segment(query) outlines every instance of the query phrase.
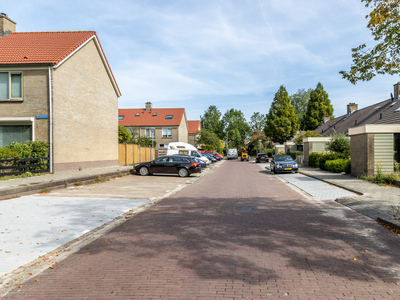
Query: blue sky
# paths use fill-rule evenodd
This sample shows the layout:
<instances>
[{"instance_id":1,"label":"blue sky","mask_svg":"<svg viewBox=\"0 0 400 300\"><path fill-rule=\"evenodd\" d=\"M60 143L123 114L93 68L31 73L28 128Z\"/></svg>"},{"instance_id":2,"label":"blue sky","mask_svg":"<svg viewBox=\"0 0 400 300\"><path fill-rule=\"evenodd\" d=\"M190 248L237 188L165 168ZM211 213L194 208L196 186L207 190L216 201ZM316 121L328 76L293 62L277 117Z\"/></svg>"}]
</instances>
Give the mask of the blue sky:
<instances>
[{"instance_id":1,"label":"blue sky","mask_svg":"<svg viewBox=\"0 0 400 300\"><path fill-rule=\"evenodd\" d=\"M223 114L230 108L241 110L249 120L254 111L268 113L271 102L280 85L284 85L291 94L302 88L314 88L320 81L330 96L336 117L345 113L348 102L357 102L360 108L389 98L395 83L399 81L398 76L378 76L369 82L363 82L353 85L340 77L339 70L349 70L351 63L351 48L366 42L367 46L374 44L366 25L365 15L369 12L359 0L196 0L84 1L15 0L2 3L1 10L17 23L17 31L61 31L96 30L122 93L119 103L120 108L144 108L145 102L150 101L154 107L185 107L188 120L196 120L211 105L216 105Z\"/></svg>"}]
</instances>

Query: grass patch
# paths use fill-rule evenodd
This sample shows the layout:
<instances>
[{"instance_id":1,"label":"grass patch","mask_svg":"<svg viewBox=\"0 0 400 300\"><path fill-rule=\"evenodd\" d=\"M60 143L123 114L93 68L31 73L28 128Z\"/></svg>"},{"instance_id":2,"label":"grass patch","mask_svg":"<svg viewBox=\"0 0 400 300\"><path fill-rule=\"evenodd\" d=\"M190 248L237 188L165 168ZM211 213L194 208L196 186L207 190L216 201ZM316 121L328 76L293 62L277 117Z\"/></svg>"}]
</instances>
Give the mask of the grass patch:
<instances>
[{"instance_id":1,"label":"grass patch","mask_svg":"<svg viewBox=\"0 0 400 300\"><path fill-rule=\"evenodd\" d=\"M9 175L0 177L0 180L5 180L21 178L31 177L44 175L49 174L51 174L47 172L41 173L32 173L28 172L20 175Z\"/></svg>"},{"instance_id":2,"label":"grass patch","mask_svg":"<svg viewBox=\"0 0 400 300\"><path fill-rule=\"evenodd\" d=\"M80 181L78 181L73 184L76 186L81 186L82 184L82 182Z\"/></svg>"},{"instance_id":3,"label":"grass patch","mask_svg":"<svg viewBox=\"0 0 400 300\"><path fill-rule=\"evenodd\" d=\"M46 188L42 189L43 190L39 193L49 193L50 191L50 189L49 188Z\"/></svg>"}]
</instances>

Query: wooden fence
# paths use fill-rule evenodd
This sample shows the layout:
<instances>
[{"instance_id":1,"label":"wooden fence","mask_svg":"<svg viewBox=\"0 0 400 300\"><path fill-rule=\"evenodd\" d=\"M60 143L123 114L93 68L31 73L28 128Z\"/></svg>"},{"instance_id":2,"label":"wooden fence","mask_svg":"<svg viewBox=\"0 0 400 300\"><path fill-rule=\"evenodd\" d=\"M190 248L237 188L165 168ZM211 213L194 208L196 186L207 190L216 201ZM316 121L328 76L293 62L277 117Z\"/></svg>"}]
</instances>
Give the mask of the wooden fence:
<instances>
[{"instance_id":1,"label":"wooden fence","mask_svg":"<svg viewBox=\"0 0 400 300\"><path fill-rule=\"evenodd\" d=\"M156 158L155 153L155 148L149 147L143 147L139 145L133 144L119 144L119 165L130 165L142 162L144 162L152 160Z\"/></svg>"},{"instance_id":2,"label":"wooden fence","mask_svg":"<svg viewBox=\"0 0 400 300\"><path fill-rule=\"evenodd\" d=\"M14 159L0 159L0 176L14 175L18 175L23 174L28 172L32 173L49 172L49 157L45 157L41 158L36 158Z\"/></svg>"}]
</instances>

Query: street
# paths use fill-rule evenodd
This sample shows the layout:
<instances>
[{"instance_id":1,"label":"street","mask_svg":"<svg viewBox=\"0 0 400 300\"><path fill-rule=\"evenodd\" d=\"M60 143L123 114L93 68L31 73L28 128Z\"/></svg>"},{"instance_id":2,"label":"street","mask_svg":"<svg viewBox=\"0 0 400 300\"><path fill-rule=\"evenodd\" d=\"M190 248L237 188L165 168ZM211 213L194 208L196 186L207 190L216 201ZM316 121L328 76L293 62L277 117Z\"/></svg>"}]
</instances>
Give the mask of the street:
<instances>
[{"instance_id":1,"label":"street","mask_svg":"<svg viewBox=\"0 0 400 300\"><path fill-rule=\"evenodd\" d=\"M61 261L9 292L3 299L281 299L400 299L400 260L398 256L400 237L377 224L373 220L355 212L331 200L322 201L299 190L298 186L292 186L282 179L291 175L276 176L254 163L236 160L225 162L219 167L110 231ZM152 180L152 175L145 179Z\"/></svg>"}]
</instances>

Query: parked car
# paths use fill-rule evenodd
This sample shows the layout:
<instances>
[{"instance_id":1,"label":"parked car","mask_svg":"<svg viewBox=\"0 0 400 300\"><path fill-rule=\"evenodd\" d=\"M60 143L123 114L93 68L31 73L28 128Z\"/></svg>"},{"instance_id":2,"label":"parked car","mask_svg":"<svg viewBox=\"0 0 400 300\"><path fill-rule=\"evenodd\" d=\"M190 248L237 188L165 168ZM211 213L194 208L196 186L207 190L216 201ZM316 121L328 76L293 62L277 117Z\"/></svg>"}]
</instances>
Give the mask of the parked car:
<instances>
[{"instance_id":1,"label":"parked car","mask_svg":"<svg viewBox=\"0 0 400 300\"><path fill-rule=\"evenodd\" d=\"M256 161L254 162L258 163L263 162L268 162L269 159L267 154L265 153L258 153L256 157Z\"/></svg>"},{"instance_id":2,"label":"parked car","mask_svg":"<svg viewBox=\"0 0 400 300\"><path fill-rule=\"evenodd\" d=\"M276 155L271 159L270 170L276 174L278 173L289 172L291 173L293 170L296 174L298 171L298 164L294 161L292 157L288 155Z\"/></svg>"},{"instance_id":3,"label":"parked car","mask_svg":"<svg viewBox=\"0 0 400 300\"><path fill-rule=\"evenodd\" d=\"M221 160L223 159L223 156L216 152L217 151L209 150L202 150L201 153L208 153L216 158L216 159Z\"/></svg>"},{"instance_id":4,"label":"parked car","mask_svg":"<svg viewBox=\"0 0 400 300\"><path fill-rule=\"evenodd\" d=\"M206 168L207 166L207 165L206 161L190 155L184 154L172 154L175 156L187 157L192 159L198 163L199 165L200 163L201 168Z\"/></svg>"},{"instance_id":5,"label":"parked car","mask_svg":"<svg viewBox=\"0 0 400 300\"><path fill-rule=\"evenodd\" d=\"M237 159L238 157L238 152L236 148L230 148L232 149L228 149L227 154L227 158L228 160L233 159Z\"/></svg>"},{"instance_id":6,"label":"parked car","mask_svg":"<svg viewBox=\"0 0 400 300\"><path fill-rule=\"evenodd\" d=\"M212 161L213 163L218 161L218 159L211 155L207 153L202 153L202 155L204 155Z\"/></svg>"},{"instance_id":7,"label":"parked car","mask_svg":"<svg viewBox=\"0 0 400 300\"><path fill-rule=\"evenodd\" d=\"M139 163L134 166L134 171L138 174L145 176L151 174L158 173L179 174L180 177L186 177L193 173L201 173L201 166L193 159L189 157L184 157L172 155L166 155L168 156L163 156L151 161Z\"/></svg>"}]
</instances>

